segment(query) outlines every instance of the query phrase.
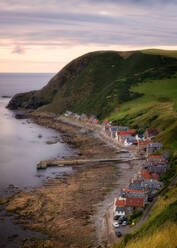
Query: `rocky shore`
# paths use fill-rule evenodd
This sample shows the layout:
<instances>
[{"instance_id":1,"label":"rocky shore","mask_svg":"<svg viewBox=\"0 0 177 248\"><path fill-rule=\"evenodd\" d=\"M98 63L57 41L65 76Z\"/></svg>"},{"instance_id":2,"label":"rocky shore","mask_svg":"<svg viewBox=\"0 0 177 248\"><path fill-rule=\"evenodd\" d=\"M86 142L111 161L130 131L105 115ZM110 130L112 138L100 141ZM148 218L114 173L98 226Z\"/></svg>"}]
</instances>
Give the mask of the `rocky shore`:
<instances>
[{"instance_id":1,"label":"rocky shore","mask_svg":"<svg viewBox=\"0 0 177 248\"><path fill-rule=\"evenodd\" d=\"M106 199L113 200L110 197L110 192L117 188L121 188L122 184L127 184L130 177L139 167L130 163L128 167L125 166L122 173L123 164L120 168L118 162L111 161L106 163L94 162L90 164L81 164L73 165L73 169L75 173L65 178L61 179L50 180L38 189L31 192L21 192L9 200L6 207L7 211L14 213L18 216L19 223L23 223L24 228L43 232L48 235L47 240L32 240L21 247L54 247L58 248L73 247L81 248L94 247L101 247L101 242L98 242L98 231L100 223L97 219L101 218L106 209L99 211L99 206L105 204ZM93 131L83 127L66 123L56 119L53 115L41 113L33 111L28 111L25 115L36 123L49 128L53 128L59 131L63 141L78 149L78 159L95 159L99 158L106 159L118 158L120 154L120 150L109 145L99 138Z\"/></svg>"}]
</instances>

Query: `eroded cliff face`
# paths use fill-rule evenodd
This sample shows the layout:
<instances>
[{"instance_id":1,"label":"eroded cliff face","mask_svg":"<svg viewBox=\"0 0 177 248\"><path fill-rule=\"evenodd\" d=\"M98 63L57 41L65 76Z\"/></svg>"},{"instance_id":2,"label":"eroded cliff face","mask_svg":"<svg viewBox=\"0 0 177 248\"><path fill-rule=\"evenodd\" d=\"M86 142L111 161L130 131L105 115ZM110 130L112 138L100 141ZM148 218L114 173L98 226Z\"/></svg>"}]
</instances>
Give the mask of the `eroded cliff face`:
<instances>
[{"instance_id":1,"label":"eroded cliff face","mask_svg":"<svg viewBox=\"0 0 177 248\"><path fill-rule=\"evenodd\" d=\"M74 60L66 66L51 79L47 85L38 91L34 91L22 94L18 94L12 98L8 105L8 108L13 109L23 108L30 109L38 109L42 111L46 111L60 114L67 110L79 113L85 112L88 114L94 114L101 119L107 116L124 102L126 101L130 101L140 96L140 94L131 91L131 86L141 83L147 80L159 79L171 77L177 70L177 59L159 55L144 54L140 51L129 52L101 51L99 52L95 52L84 55Z\"/></svg>"}]
</instances>

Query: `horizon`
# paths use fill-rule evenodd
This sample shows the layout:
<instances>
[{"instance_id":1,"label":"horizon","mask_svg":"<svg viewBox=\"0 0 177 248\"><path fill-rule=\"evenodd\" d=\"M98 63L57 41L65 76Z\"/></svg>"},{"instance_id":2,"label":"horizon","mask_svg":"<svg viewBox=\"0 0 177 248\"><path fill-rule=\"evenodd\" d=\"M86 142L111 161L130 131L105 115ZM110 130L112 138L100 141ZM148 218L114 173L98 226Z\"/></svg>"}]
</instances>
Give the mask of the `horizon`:
<instances>
[{"instance_id":1,"label":"horizon","mask_svg":"<svg viewBox=\"0 0 177 248\"><path fill-rule=\"evenodd\" d=\"M176 15L177 9L177 0L162 0L152 1L122 0L118 1L112 0L83 0L69 0L65 2L53 0L33 0L30 2L25 0L22 2L19 0L2 0L0 3L0 55L1 53L0 63L1 73L55 73L59 71L68 63L74 59L84 54L95 51L103 50L126 51L149 49L177 50L176 39L177 41L176 25L177 19Z\"/></svg>"},{"instance_id":2,"label":"horizon","mask_svg":"<svg viewBox=\"0 0 177 248\"><path fill-rule=\"evenodd\" d=\"M69 61L64 65L59 70L55 72L42 72L38 71L34 72L30 71L32 72L28 71L30 72L14 72L10 71L6 72L1 72L0 70L0 74L55 74L57 73L64 68L67 64L71 62L72 60L70 61ZM147 49L137 50L121 50L123 51L119 50L120 51L116 50L100 50L88 52L89 53L94 52L107 51L122 52L140 51L147 50L154 50L158 49L156 50L169 51L176 51L177 53L177 50L172 49L168 49L152 48L145 48ZM79 57L84 55L88 53L83 53L85 54L82 54L79 56L73 59L73 60L76 59Z\"/></svg>"}]
</instances>

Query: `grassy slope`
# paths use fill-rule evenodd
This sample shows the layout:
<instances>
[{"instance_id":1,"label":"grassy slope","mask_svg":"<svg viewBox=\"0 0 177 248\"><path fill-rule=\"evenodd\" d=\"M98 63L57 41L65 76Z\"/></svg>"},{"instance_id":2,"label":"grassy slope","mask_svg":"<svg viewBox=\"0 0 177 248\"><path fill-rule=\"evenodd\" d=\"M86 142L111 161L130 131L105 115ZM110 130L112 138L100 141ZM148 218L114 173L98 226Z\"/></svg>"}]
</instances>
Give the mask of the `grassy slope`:
<instances>
[{"instance_id":1,"label":"grassy slope","mask_svg":"<svg viewBox=\"0 0 177 248\"><path fill-rule=\"evenodd\" d=\"M154 80L147 80L140 84L131 87L131 91L134 92L142 93L143 96L128 102L121 104L119 109L117 112L113 112L108 118L112 120L124 124L129 124L136 127L140 127L145 129L147 127L154 127L158 128L161 132L157 139L161 141L166 145L170 144L172 148L176 149L177 145L177 141L175 137L177 132L177 76L172 76L174 77L170 79Z\"/></svg>"},{"instance_id":2,"label":"grassy slope","mask_svg":"<svg viewBox=\"0 0 177 248\"><path fill-rule=\"evenodd\" d=\"M154 49L145 49L147 50L142 50L143 53L148 54L161 55L170 56L168 57L173 57L177 58L177 50L168 50Z\"/></svg>"},{"instance_id":3,"label":"grassy slope","mask_svg":"<svg viewBox=\"0 0 177 248\"><path fill-rule=\"evenodd\" d=\"M113 248L147 248L151 247L156 248L177 248L177 184L173 186L169 186L159 198L153 207L151 211L149 219L138 229L133 233L126 236L122 242L114 245ZM172 176L177 175L177 161L175 161L171 170L172 173L168 173L167 178L166 176L166 181L172 181Z\"/></svg>"}]
</instances>

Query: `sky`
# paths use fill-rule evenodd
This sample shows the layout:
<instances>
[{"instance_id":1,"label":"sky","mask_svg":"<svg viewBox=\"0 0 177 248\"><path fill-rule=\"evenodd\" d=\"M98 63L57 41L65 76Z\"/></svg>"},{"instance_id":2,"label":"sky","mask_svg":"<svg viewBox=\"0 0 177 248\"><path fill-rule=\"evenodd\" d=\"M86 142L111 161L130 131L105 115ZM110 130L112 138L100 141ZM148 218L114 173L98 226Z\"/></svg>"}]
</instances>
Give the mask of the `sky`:
<instances>
[{"instance_id":1,"label":"sky","mask_svg":"<svg viewBox=\"0 0 177 248\"><path fill-rule=\"evenodd\" d=\"M0 72L57 72L69 62L79 56L89 52L100 50L134 50L148 48L177 49L177 0L0 0Z\"/></svg>"}]
</instances>

